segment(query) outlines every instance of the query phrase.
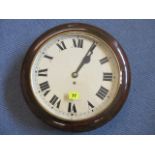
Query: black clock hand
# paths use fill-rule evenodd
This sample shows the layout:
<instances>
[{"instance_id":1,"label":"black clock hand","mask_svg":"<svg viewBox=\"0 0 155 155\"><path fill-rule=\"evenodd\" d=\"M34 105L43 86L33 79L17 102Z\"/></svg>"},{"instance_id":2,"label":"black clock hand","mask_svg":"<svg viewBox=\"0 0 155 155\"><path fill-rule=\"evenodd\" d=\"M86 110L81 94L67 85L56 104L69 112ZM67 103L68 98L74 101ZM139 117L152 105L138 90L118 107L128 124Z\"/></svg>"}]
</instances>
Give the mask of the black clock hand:
<instances>
[{"instance_id":1,"label":"black clock hand","mask_svg":"<svg viewBox=\"0 0 155 155\"><path fill-rule=\"evenodd\" d=\"M90 52L86 54L88 55L85 55L85 56L82 60L80 64L74 73L76 72L77 74L81 68L82 68L84 64L86 64L90 62L90 58L93 53L92 51L88 51Z\"/></svg>"},{"instance_id":2,"label":"black clock hand","mask_svg":"<svg viewBox=\"0 0 155 155\"><path fill-rule=\"evenodd\" d=\"M80 70L84 65L89 63L91 59L91 55L93 54L93 51L96 46L96 44L94 41L93 43L84 57L78 67L75 72L72 73L72 77L74 78L78 77L78 73Z\"/></svg>"}]
</instances>

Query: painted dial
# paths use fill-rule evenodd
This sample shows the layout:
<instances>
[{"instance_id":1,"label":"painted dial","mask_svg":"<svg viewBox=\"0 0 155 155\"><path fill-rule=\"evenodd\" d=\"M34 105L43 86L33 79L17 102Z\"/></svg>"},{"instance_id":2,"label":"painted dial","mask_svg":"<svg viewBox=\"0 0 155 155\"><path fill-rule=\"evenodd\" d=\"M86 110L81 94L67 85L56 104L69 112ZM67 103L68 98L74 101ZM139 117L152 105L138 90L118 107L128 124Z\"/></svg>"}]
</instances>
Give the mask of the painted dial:
<instances>
[{"instance_id":1,"label":"painted dial","mask_svg":"<svg viewBox=\"0 0 155 155\"><path fill-rule=\"evenodd\" d=\"M61 33L49 39L41 46L34 58L31 67L31 73L30 79L33 93L36 99L43 109L47 111L50 114L60 119L71 121L78 121L88 119L97 115L104 111L108 107L112 104L112 102L116 96L121 82L121 76L118 62L116 57L113 51L108 44L101 39L91 34L84 32L73 31Z\"/></svg>"}]
</instances>

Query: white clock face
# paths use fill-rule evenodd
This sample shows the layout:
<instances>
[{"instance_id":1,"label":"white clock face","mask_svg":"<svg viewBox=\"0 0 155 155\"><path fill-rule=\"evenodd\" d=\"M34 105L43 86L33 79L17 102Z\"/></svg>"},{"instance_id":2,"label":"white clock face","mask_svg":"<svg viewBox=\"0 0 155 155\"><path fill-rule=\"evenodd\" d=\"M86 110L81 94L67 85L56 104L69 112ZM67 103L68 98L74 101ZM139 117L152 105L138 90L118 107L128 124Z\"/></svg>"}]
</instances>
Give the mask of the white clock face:
<instances>
[{"instance_id":1,"label":"white clock face","mask_svg":"<svg viewBox=\"0 0 155 155\"><path fill-rule=\"evenodd\" d=\"M32 63L31 70L31 84L33 93L38 102L42 107L45 110L52 115L60 119L72 121L78 121L91 118L99 114L112 104L112 102L117 94L120 84L121 76L118 62L114 53L112 49L102 40L90 34L77 31L72 31L59 34L54 37L49 39L46 43L44 43L38 51Z\"/></svg>"}]
</instances>

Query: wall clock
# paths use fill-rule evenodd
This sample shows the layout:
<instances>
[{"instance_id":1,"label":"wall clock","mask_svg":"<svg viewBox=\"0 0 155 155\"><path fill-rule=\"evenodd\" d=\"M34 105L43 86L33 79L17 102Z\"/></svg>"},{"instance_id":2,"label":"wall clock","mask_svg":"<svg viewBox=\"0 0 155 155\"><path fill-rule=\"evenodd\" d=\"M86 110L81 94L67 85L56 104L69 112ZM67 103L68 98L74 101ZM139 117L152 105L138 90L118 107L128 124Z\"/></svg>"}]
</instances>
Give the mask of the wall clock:
<instances>
[{"instance_id":1,"label":"wall clock","mask_svg":"<svg viewBox=\"0 0 155 155\"><path fill-rule=\"evenodd\" d=\"M129 91L130 83L130 70L127 58L121 46L110 34L99 28L87 24L77 23L70 23L58 26L49 30L43 34L32 44L27 53L23 63L21 74L21 83L24 96L31 110L40 118L49 125L62 129L73 131L83 131L93 129L105 123L113 118L121 108L124 103Z\"/></svg>"}]
</instances>

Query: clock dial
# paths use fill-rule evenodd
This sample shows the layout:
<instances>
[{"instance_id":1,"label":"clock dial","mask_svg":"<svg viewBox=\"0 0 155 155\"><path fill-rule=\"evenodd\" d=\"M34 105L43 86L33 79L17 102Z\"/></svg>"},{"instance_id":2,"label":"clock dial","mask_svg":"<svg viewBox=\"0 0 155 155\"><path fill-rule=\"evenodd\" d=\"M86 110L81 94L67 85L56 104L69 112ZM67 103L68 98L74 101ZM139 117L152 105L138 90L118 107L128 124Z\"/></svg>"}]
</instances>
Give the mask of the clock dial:
<instances>
[{"instance_id":1,"label":"clock dial","mask_svg":"<svg viewBox=\"0 0 155 155\"><path fill-rule=\"evenodd\" d=\"M74 31L61 34L49 39L38 51L33 61L31 68L31 82L33 93L41 107L45 109L49 113L54 116L61 119L72 121L77 121L91 118L99 114L107 108L111 104L117 93L120 83L120 72L119 65L117 61L116 57L113 51L104 41L99 38L87 33L82 33ZM69 98L70 91L73 97ZM78 92L79 97L74 99Z\"/></svg>"},{"instance_id":2,"label":"clock dial","mask_svg":"<svg viewBox=\"0 0 155 155\"><path fill-rule=\"evenodd\" d=\"M61 25L51 29L43 34L32 44L27 53L23 63L21 74L21 81L23 93L30 108L38 117L48 124L61 129L76 131L81 131L93 129L112 119L119 111L124 103L127 97L130 85L130 70L127 58L120 44L109 34L103 30L91 25L79 23L70 23L68 24Z\"/></svg>"}]
</instances>

